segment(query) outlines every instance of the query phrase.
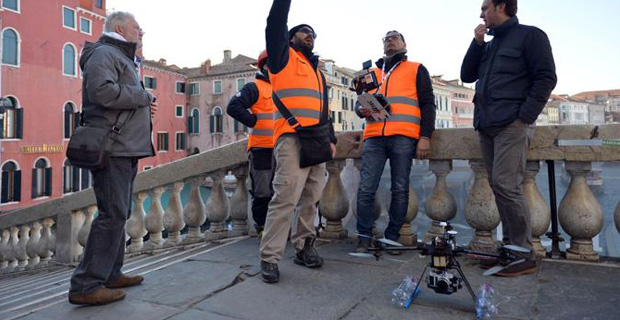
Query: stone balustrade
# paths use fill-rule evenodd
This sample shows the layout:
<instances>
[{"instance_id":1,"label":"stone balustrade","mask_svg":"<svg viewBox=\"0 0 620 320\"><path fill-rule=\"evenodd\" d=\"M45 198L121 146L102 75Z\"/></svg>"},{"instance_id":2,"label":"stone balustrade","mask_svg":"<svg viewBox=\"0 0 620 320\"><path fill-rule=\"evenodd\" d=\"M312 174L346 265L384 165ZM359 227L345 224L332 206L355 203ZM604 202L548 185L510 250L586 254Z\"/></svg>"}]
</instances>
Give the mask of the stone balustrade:
<instances>
[{"instance_id":1,"label":"stone balustrade","mask_svg":"<svg viewBox=\"0 0 620 320\"><path fill-rule=\"evenodd\" d=\"M132 214L126 225L129 253L137 253L249 234L250 221L246 181L248 176L246 150L247 141L243 140L140 173L135 182ZM592 241L601 231L604 222L602 209L586 183L586 178L591 162L605 162L620 161L620 148L613 146L585 147L556 147L555 139L588 139L592 126L551 126L538 128L528 155L527 172L524 181L524 192L531 210L534 248L538 255L546 255L540 239L550 227L550 209L534 180L540 169L540 160L565 161L565 167L570 175L570 186L560 202L558 210L560 226L570 238L570 246L566 255L568 259L595 261L599 259ZM93 221L98 213L92 188L30 207L0 215L0 273L7 273L42 268L57 264L76 263L81 257ZM414 230L419 207L423 207L426 216L433 221L431 229L422 237L425 241L442 232L438 222L454 220L458 205L445 180L453 171L453 160L468 160L473 172L473 182L464 205L464 220L475 231L469 246L473 249L491 252L497 251L497 244L492 235L500 221L481 156L476 133L471 129L440 129L433 135L429 166L436 179L430 195L419 194L411 187L406 222L401 231L401 242L410 245L417 243L418 235ZM340 133L337 158L327 164L328 180L318 209L327 221L321 237L340 240L349 236L345 223L355 212L355 196L350 203L347 190L357 189L357 185L346 185L343 181L344 169L350 162L351 170L358 171L362 148L361 132ZM599 126L599 137L609 139L620 139L620 125ZM223 186L232 173L236 178L234 191L229 198ZM620 230L620 202L614 212L615 227ZM211 180L209 196L205 198L202 191L206 186L207 177ZM377 203L377 216L388 207L389 203Z\"/></svg>"}]
</instances>

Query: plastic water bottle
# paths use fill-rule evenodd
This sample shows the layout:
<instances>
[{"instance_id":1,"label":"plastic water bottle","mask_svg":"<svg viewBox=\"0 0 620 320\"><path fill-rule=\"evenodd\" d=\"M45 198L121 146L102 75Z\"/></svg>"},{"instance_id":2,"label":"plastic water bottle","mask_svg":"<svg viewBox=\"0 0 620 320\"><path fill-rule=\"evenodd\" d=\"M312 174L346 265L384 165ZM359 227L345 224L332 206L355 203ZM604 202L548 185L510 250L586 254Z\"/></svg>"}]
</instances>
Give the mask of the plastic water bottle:
<instances>
[{"instance_id":1,"label":"plastic water bottle","mask_svg":"<svg viewBox=\"0 0 620 320\"><path fill-rule=\"evenodd\" d=\"M416 287L417 283L416 279L414 277L408 276L404 278L404 279L397 288L393 290L392 295L393 295L392 302L398 306L402 308L408 309L413 299L417 294L417 292L414 296L414 291ZM418 290L419 293L419 287Z\"/></svg>"},{"instance_id":2,"label":"plastic water bottle","mask_svg":"<svg viewBox=\"0 0 620 320\"><path fill-rule=\"evenodd\" d=\"M477 296L476 305L476 319L482 319L487 320L498 313L497 304L497 294L495 290L490 284L483 284L480 288Z\"/></svg>"}]
</instances>

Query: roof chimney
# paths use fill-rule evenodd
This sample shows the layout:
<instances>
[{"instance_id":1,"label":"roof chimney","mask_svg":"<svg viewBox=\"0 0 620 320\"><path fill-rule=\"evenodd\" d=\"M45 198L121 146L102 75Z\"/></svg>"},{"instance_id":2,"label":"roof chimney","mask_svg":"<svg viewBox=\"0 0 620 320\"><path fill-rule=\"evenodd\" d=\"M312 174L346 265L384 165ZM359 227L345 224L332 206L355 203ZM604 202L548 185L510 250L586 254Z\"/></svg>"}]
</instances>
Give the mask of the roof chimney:
<instances>
[{"instance_id":1,"label":"roof chimney","mask_svg":"<svg viewBox=\"0 0 620 320\"><path fill-rule=\"evenodd\" d=\"M204 74L208 74L210 71L211 67L211 63L210 59L209 59L202 63L201 68L201 73Z\"/></svg>"},{"instance_id":2,"label":"roof chimney","mask_svg":"<svg viewBox=\"0 0 620 320\"><path fill-rule=\"evenodd\" d=\"M160 58L158 62L160 66L166 66L167 62L167 60L163 58Z\"/></svg>"},{"instance_id":3,"label":"roof chimney","mask_svg":"<svg viewBox=\"0 0 620 320\"><path fill-rule=\"evenodd\" d=\"M231 50L224 50L224 61L222 62L226 63L229 63L231 60Z\"/></svg>"}]
</instances>

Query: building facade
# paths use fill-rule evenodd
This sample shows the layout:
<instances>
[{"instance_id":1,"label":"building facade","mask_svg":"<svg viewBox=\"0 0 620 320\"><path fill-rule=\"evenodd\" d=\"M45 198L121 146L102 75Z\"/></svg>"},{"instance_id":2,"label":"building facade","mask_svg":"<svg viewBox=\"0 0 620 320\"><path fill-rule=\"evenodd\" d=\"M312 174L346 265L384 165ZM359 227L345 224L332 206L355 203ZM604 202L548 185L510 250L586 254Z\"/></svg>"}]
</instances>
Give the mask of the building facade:
<instances>
[{"instance_id":1,"label":"building facade","mask_svg":"<svg viewBox=\"0 0 620 320\"><path fill-rule=\"evenodd\" d=\"M102 33L106 15L105 0L48 0L42 1L2 0L0 13L1 59L0 97L4 97L12 105L5 108L1 143L0 164L2 172L1 203L0 211L7 211L32 205L90 187L93 181L88 171L72 167L65 155L66 146L79 121L82 104L82 82L79 57L86 41L95 43ZM157 132L169 132L173 140L176 133L185 131L187 119L174 117L176 105L185 105L185 95L176 96L174 85L175 81L185 81L186 77L171 70L164 65L147 62L142 72L147 86L159 99L159 111L154 120L154 145L157 149ZM156 157L142 160L140 164L141 168L162 164L186 156L185 149L171 152L158 152Z\"/></svg>"},{"instance_id":2,"label":"building facade","mask_svg":"<svg viewBox=\"0 0 620 320\"><path fill-rule=\"evenodd\" d=\"M346 68L337 66L333 60L320 61L320 67L326 78L328 89L329 104L332 120L334 124L334 130L338 132L340 131L361 130L365 121L358 117L354 111L355 104L357 100L357 96L355 92L350 90L356 71Z\"/></svg>"}]
</instances>

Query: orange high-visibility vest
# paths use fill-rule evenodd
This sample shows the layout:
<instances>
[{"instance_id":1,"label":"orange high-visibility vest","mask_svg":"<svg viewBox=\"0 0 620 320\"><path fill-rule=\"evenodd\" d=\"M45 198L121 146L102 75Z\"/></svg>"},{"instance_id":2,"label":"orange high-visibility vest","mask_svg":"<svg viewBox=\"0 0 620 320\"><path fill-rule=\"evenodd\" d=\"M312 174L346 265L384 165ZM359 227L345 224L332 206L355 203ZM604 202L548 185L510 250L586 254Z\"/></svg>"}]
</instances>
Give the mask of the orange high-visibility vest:
<instances>
[{"instance_id":1,"label":"orange high-visibility vest","mask_svg":"<svg viewBox=\"0 0 620 320\"><path fill-rule=\"evenodd\" d=\"M401 135L416 139L419 139L420 135L421 111L418 104L418 97L416 81L419 63L407 61L403 61L383 80L383 70L375 68L371 70L375 73L379 82L383 81L380 89L380 93L384 95L391 104L390 111L390 117L382 121L377 121L366 119L366 126L363 138L365 140L372 137L383 136Z\"/></svg>"},{"instance_id":2,"label":"orange high-visibility vest","mask_svg":"<svg viewBox=\"0 0 620 320\"><path fill-rule=\"evenodd\" d=\"M258 89L258 98L254 105L249 110L257 117L257 121L254 127L250 129L248 144L248 149L253 148L273 148L274 144L273 137L273 113L276 109L272 99L272 87L270 83L266 81L258 79L255 83Z\"/></svg>"},{"instance_id":3,"label":"orange high-visibility vest","mask_svg":"<svg viewBox=\"0 0 620 320\"><path fill-rule=\"evenodd\" d=\"M301 53L289 47L289 57L287 65L277 74L270 73L270 79L273 90L277 95L285 106L298 121L301 126L311 126L319 123L323 102L323 88L320 71L314 69L309 60ZM294 133L295 131L274 106L274 144L283 133Z\"/></svg>"}]
</instances>

